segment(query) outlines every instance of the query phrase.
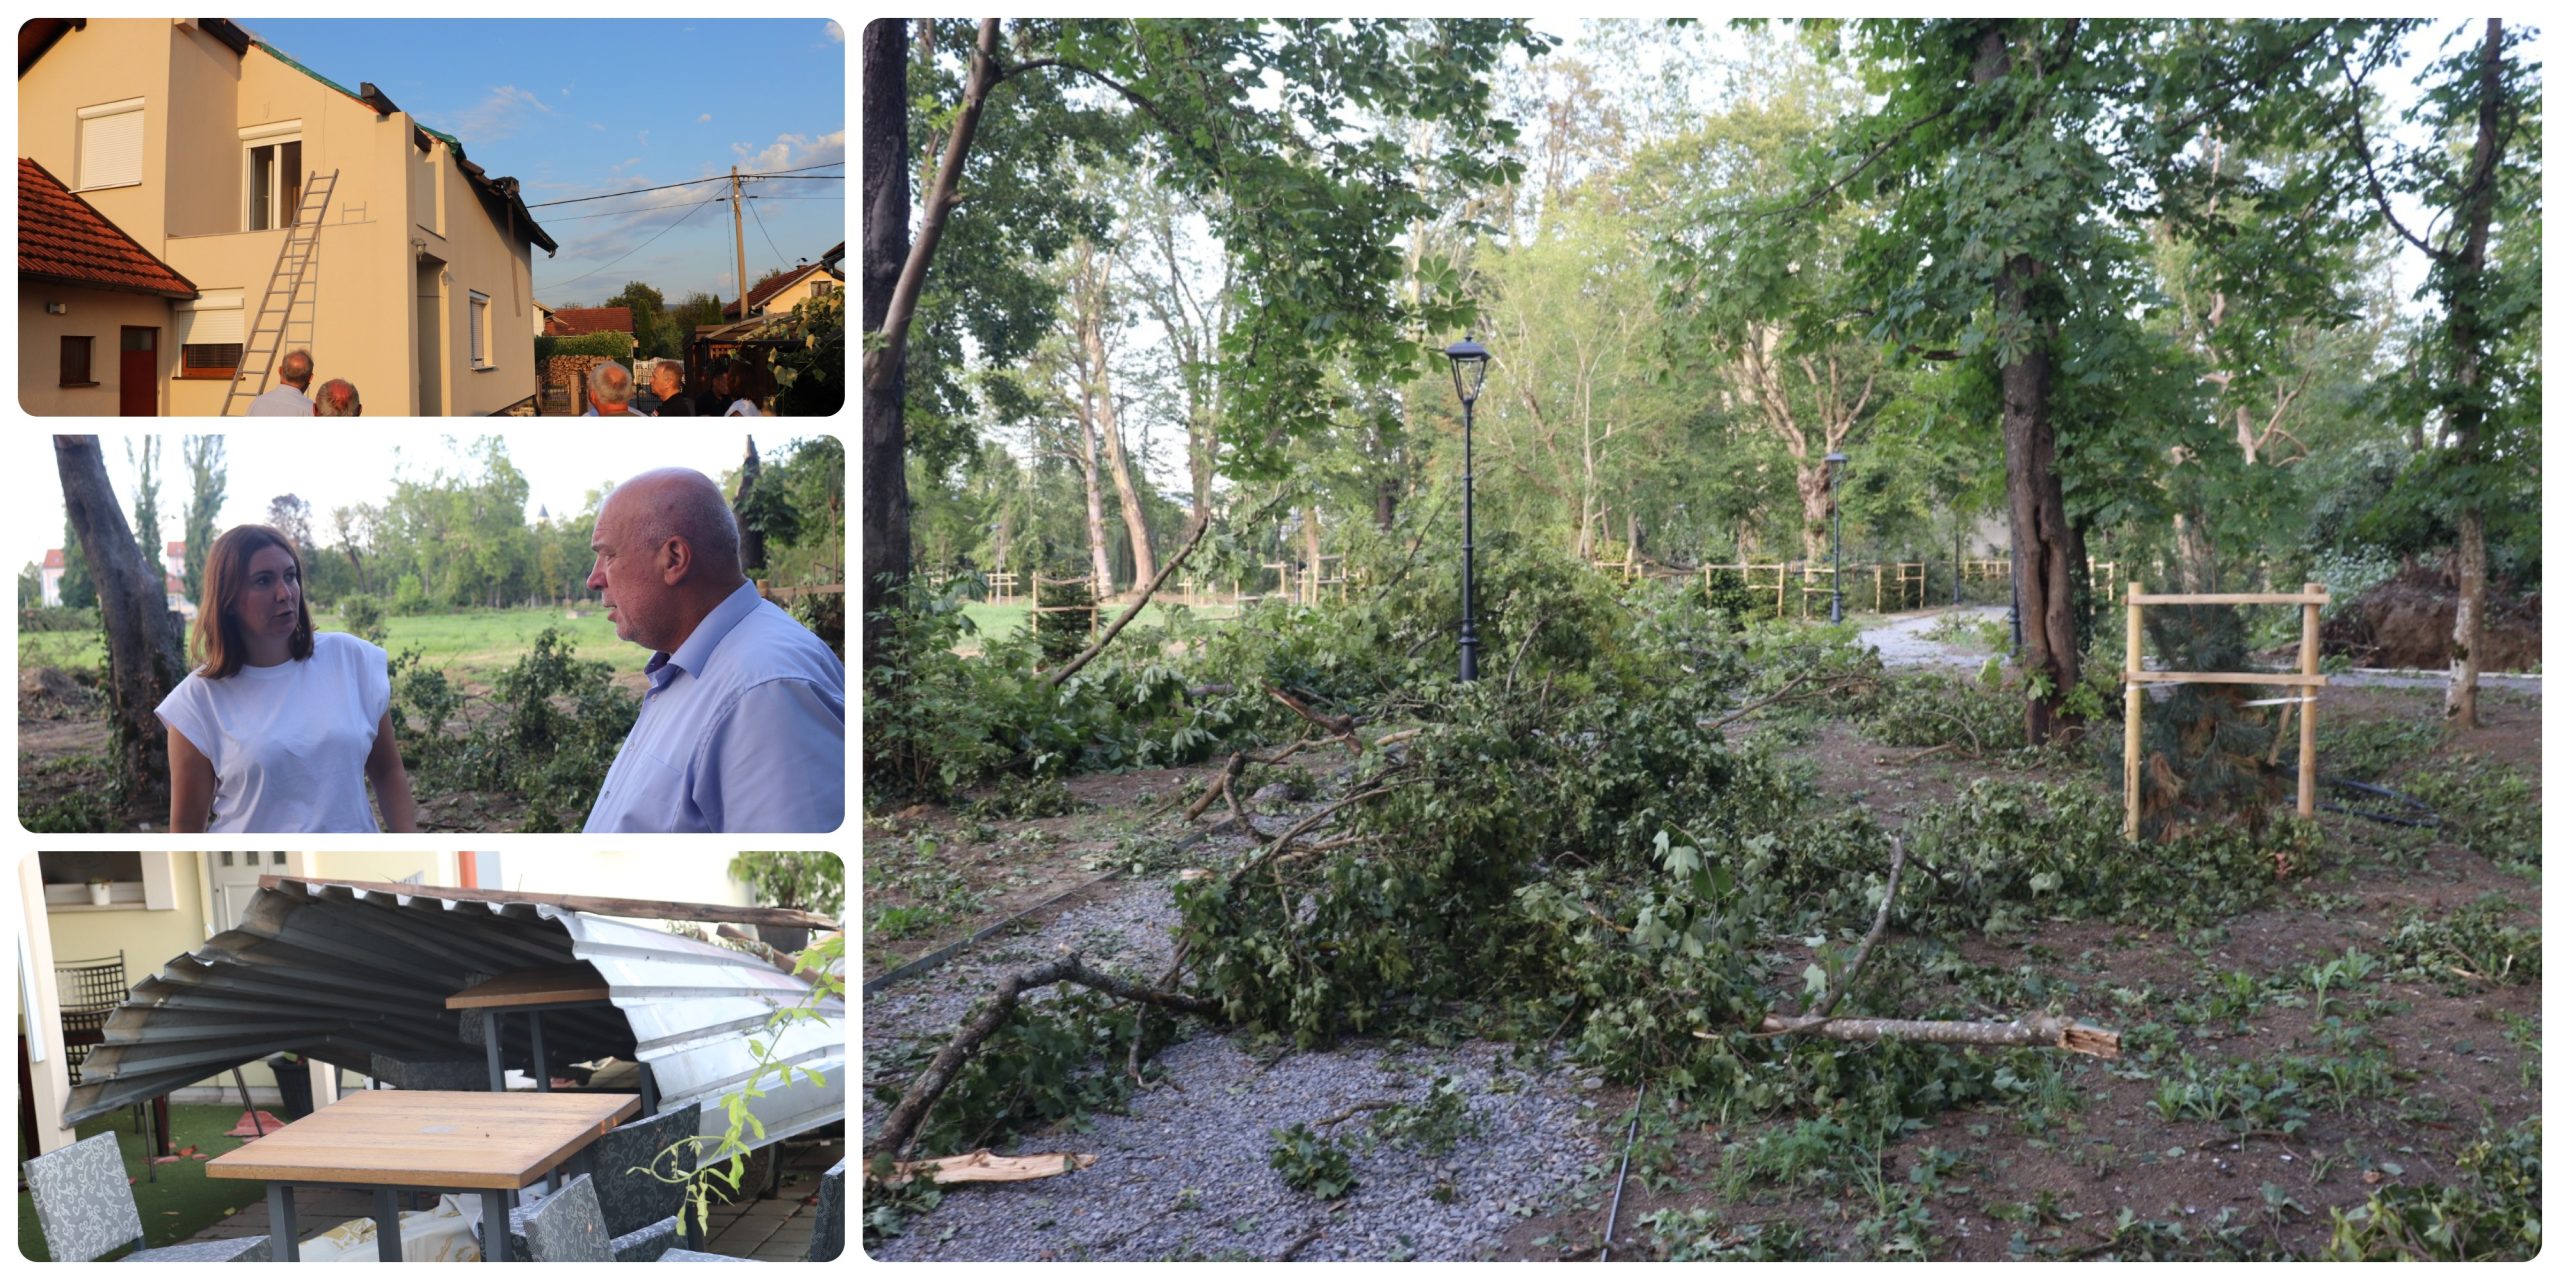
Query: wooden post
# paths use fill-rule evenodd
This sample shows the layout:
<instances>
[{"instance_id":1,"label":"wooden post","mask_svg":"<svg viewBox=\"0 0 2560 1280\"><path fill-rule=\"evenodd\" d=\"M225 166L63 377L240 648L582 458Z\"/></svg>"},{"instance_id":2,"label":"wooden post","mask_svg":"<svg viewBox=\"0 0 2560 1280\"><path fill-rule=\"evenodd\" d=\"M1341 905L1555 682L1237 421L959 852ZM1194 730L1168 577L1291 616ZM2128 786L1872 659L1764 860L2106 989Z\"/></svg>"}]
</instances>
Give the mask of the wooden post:
<instances>
[{"instance_id":1,"label":"wooden post","mask_svg":"<svg viewBox=\"0 0 2560 1280\"><path fill-rule=\"evenodd\" d=\"M1879 614L1883 613L1881 593L1882 579L1881 564L1874 566L1875 594L1875 609Z\"/></svg>"},{"instance_id":2,"label":"wooden post","mask_svg":"<svg viewBox=\"0 0 2560 1280\"><path fill-rule=\"evenodd\" d=\"M2315 778L2315 727L2318 693L2317 686L2304 686L2298 755L2297 812L2306 819L2313 814ZM2319 663L2320 607L2318 603L2306 602L2303 607L2303 636L2300 659L2301 673L2307 676L2317 674ZM2311 582L2304 587L2306 595L2325 591L2324 584Z\"/></svg>"},{"instance_id":3,"label":"wooden post","mask_svg":"<svg viewBox=\"0 0 2560 1280\"><path fill-rule=\"evenodd\" d=\"M1787 570L1786 562L1780 562L1776 565L1777 571L1776 599L1777 605L1774 616L1782 620L1784 615L1784 605Z\"/></svg>"},{"instance_id":4,"label":"wooden post","mask_svg":"<svg viewBox=\"0 0 2560 1280\"><path fill-rule=\"evenodd\" d=\"M2138 839L2141 756L2141 729L2144 689L2138 678L2141 668L2142 637L2141 606L2128 602L2126 609L2126 721L2124 757L2125 808L2124 835L2129 841ZM2141 590L2139 582L2130 586L2128 601Z\"/></svg>"}]
</instances>

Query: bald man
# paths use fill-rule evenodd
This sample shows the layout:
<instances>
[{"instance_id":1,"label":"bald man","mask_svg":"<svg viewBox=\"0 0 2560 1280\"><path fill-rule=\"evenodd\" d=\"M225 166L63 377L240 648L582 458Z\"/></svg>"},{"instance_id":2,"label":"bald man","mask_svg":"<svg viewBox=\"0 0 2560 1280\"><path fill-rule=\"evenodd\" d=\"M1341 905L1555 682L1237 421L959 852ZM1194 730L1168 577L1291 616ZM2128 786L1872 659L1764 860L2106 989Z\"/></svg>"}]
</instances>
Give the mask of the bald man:
<instances>
[{"instance_id":1,"label":"bald man","mask_svg":"<svg viewBox=\"0 0 2560 1280\"><path fill-rule=\"evenodd\" d=\"M298 349L285 354L278 363L276 377L280 384L255 397L246 410L247 416L314 416L314 405L307 393L314 373L313 359L307 350Z\"/></svg>"},{"instance_id":2,"label":"bald man","mask_svg":"<svg viewBox=\"0 0 2560 1280\"><path fill-rule=\"evenodd\" d=\"M598 514L591 541L596 560L586 585L602 593L618 637L654 651L641 710L588 816L586 832L833 832L845 813L845 677L843 660L789 614L767 601L741 571L737 522L716 485L697 471L668 469L643 473L612 490Z\"/></svg>"}]
</instances>

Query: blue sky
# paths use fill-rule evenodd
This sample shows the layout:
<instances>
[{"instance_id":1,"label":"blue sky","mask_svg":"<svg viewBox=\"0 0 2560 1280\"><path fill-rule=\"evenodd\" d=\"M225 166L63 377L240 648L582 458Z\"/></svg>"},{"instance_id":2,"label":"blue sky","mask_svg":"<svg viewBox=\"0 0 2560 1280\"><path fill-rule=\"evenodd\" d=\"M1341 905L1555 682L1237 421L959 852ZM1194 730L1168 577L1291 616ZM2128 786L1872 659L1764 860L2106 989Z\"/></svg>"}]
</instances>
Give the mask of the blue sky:
<instances>
[{"instance_id":1,"label":"blue sky","mask_svg":"<svg viewBox=\"0 0 2560 1280\"><path fill-rule=\"evenodd\" d=\"M467 157L493 175L519 178L528 205L722 175L838 163L799 180L752 183L744 231L748 281L802 258L814 261L848 236L845 186L847 50L842 26L822 19L336 20L243 17L237 20L284 54L351 90L367 80L425 124L461 138ZM533 253L534 296L552 306L595 305L633 279L654 285L672 301L697 290L734 298L736 248L724 182L533 210L560 250L555 258Z\"/></svg>"}]
</instances>

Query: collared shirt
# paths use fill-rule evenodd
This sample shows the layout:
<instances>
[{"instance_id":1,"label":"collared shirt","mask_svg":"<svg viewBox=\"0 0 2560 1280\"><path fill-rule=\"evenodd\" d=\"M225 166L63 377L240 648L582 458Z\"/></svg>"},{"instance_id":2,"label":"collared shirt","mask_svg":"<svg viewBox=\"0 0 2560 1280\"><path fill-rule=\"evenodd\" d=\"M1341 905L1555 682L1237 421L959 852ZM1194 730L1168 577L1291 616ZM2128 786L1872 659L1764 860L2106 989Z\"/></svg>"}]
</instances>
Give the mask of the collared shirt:
<instances>
[{"instance_id":1,"label":"collared shirt","mask_svg":"<svg viewBox=\"0 0 2560 1280\"><path fill-rule=\"evenodd\" d=\"M845 677L843 661L801 623L763 598L750 580L714 609L673 653L657 652L645 670L650 689L583 828L588 833L833 832L845 815Z\"/></svg>"},{"instance_id":2,"label":"collared shirt","mask_svg":"<svg viewBox=\"0 0 2560 1280\"><path fill-rule=\"evenodd\" d=\"M314 416L314 403L301 391L289 385L280 384L254 398L246 411L247 416Z\"/></svg>"}]
</instances>

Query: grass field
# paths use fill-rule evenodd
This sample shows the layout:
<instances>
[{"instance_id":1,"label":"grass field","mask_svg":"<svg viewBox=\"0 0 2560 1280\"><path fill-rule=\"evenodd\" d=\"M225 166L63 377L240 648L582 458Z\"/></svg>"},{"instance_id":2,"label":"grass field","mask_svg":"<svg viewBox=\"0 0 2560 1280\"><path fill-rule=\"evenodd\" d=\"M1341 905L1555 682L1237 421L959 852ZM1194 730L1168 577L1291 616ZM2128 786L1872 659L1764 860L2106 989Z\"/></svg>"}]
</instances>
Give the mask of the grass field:
<instances>
[{"instance_id":1,"label":"grass field","mask_svg":"<svg viewBox=\"0 0 2560 1280\"><path fill-rule=\"evenodd\" d=\"M574 620L560 609L525 609L391 617L386 620L387 649L395 655L412 648L421 650L428 665L443 668L458 678L487 681L528 653L542 629L555 626L576 645L576 657L608 661L617 673L638 672L645 667L650 651L619 640L600 608L591 608ZM96 631L21 633L18 652L21 671L47 665L68 668L95 667L103 661L103 643ZM314 622L323 631L346 629L335 616L321 615Z\"/></svg>"},{"instance_id":2,"label":"grass field","mask_svg":"<svg viewBox=\"0 0 2560 1280\"><path fill-rule=\"evenodd\" d=\"M981 642L1006 639L1019 631L1029 622L1029 607L1027 603L997 604L974 602L965 605L965 613L976 627ZM1151 602L1130 625L1134 630L1162 625L1166 616L1164 607L1156 602ZM1204 604L1191 608L1198 618L1222 620L1234 618L1240 610L1234 605ZM1107 607L1102 613L1102 624L1107 626L1117 612Z\"/></svg>"}]
</instances>

